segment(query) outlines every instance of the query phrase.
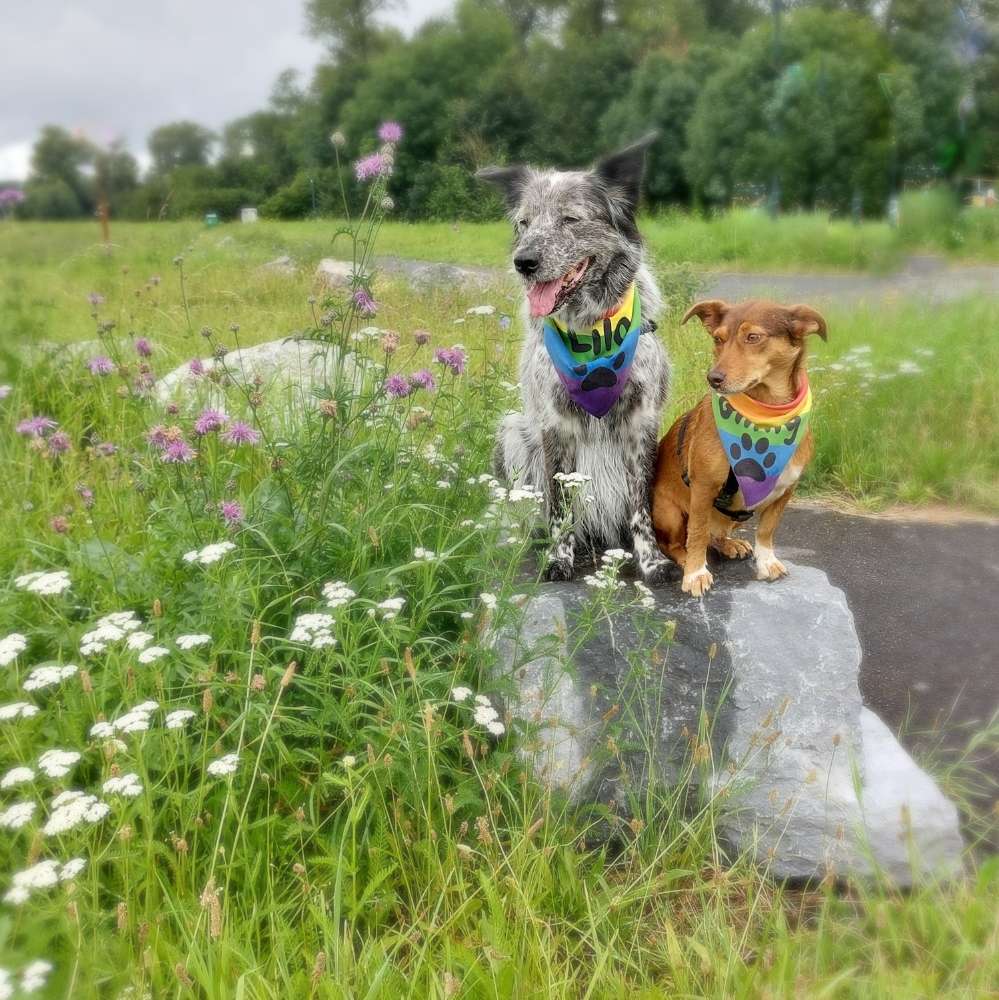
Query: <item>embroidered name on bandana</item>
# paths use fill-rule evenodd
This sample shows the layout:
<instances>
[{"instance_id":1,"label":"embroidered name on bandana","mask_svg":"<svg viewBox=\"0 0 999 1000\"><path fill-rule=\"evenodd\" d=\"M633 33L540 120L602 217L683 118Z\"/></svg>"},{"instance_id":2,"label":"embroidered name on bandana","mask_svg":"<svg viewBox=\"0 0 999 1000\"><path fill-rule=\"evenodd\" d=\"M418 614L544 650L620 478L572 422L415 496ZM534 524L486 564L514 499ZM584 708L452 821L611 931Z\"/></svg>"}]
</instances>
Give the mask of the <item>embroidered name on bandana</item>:
<instances>
[{"instance_id":1,"label":"embroidered name on bandana","mask_svg":"<svg viewBox=\"0 0 999 1000\"><path fill-rule=\"evenodd\" d=\"M574 331L564 327L552 316L546 317L543 324L544 344L559 377L571 399L584 410L601 419L620 397L629 379L642 325L640 299L636 286L632 284L617 309L598 323L583 331Z\"/></svg>"},{"instance_id":2,"label":"embroidered name on bandana","mask_svg":"<svg viewBox=\"0 0 999 1000\"><path fill-rule=\"evenodd\" d=\"M712 405L717 430L747 508L752 508L768 497L775 487L780 476L805 436L812 407L812 398L806 376L796 397L789 404L778 406L763 404L743 394L725 397L714 393Z\"/></svg>"}]
</instances>

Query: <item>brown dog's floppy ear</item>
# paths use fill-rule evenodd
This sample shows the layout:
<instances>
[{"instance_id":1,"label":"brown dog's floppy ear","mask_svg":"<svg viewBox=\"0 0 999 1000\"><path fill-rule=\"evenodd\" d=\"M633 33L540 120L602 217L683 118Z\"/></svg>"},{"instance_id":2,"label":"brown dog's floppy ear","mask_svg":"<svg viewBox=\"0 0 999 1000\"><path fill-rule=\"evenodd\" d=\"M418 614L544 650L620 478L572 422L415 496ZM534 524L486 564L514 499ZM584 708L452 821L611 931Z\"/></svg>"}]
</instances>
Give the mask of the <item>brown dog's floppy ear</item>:
<instances>
[{"instance_id":1,"label":"brown dog's floppy ear","mask_svg":"<svg viewBox=\"0 0 999 1000\"><path fill-rule=\"evenodd\" d=\"M528 178L529 168L522 165L515 165L506 167L490 166L476 171L475 177L492 185L498 189L506 201L508 208L513 209L519 201L521 193Z\"/></svg>"},{"instance_id":2,"label":"brown dog's floppy ear","mask_svg":"<svg viewBox=\"0 0 999 1000\"><path fill-rule=\"evenodd\" d=\"M827 324L823 317L812 307L805 305L792 305L786 311L791 321L792 336L801 339L810 334L818 334L825 342L827 339Z\"/></svg>"},{"instance_id":3,"label":"brown dog's floppy ear","mask_svg":"<svg viewBox=\"0 0 999 1000\"><path fill-rule=\"evenodd\" d=\"M725 301L716 299L700 301L691 306L681 320L681 325L686 323L693 316L697 316L709 332L713 332L719 326L730 307Z\"/></svg>"}]
</instances>

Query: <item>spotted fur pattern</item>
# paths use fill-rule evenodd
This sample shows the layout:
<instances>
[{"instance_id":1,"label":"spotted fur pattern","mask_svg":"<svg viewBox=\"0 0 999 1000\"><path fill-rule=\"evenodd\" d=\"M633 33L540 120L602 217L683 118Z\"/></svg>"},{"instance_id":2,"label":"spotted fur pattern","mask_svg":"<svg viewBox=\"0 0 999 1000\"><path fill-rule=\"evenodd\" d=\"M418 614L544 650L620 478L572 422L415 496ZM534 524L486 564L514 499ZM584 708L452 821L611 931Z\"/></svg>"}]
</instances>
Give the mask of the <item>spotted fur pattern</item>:
<instances>
[{"instance_id":1,"label":"spotted fur pattern","mask_svg":"<svg viewBox=\"0 0 999 1000\"><path fill-rule=\"evenodd\" d=\"M603 418L595 418L570 400L543 345L543 319L531 317L525 301L524 314L526 333L519 367L523 412L506 416L499 428L496 451L497 473L510 482L534 486L544 493L552 541L547 564L548 579L571 579L576 560L611 547L632 547L640 573L650 585L665 583L668 565L657 544L650 517L650 482L654 467L662 411L669 389L670 362L654 325L662 307L660 292L644 261L643 245L634 220L647 139L598 163L591 172L565 172L517 167L490 169L479 174L504 190L514 226L514 260L526 254L539 261L531 280L552 280L568 272L581 260L591 260L584 277L556 311L557 319L573 329L587 328L620 302L633 279L637 283L644 322L629 380L619 400ZM591 478L584 490L593 498L568 510L566 490L555 474L576 472Z\"/></svg>"}]
</instances>

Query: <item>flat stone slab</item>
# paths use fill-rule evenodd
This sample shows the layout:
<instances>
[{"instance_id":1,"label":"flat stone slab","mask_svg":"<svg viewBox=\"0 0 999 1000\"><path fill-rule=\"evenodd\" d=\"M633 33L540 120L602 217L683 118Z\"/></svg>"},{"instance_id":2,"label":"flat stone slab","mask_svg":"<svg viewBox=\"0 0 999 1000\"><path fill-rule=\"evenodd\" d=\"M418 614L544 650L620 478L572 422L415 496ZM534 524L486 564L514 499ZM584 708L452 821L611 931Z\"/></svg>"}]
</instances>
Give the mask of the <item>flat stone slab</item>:
<instances>
[{"instance_id":1,"label":"flat stone slab","mask_svg":"<svg viewBox=\"0 0 999 1000\"><path fill-rule=\"evenodd\" d=\"M258 383L260 391L270 394L271 398L276 394L296 412L315 403L314 389L326 390L339 380L357 386L364 377L351 354L347 353L339 364L337 350L314 341L285 338L229 352L220 360L210 357L200 360L205 374L193 375L189 363L179 366L158 380L154 390L156 398L164 403L172 401L222 406L225 397L219 385L228 381L251 387Z\"/></svg>"},{"instance_id":2,"label":"flat stone slab","mask_svg":"<svg viewBox=\"0 0 999 1000\"><path fill-rule=\"evenodd\" d=\"M378 273L404 280L415 290L452 287L470 290L480 290L513 281L508 275L498 269L468 265L464 266L388 256L377 258L372 268ZM352 261L324 257L317 266L316 277L321 284L331 288L350 287L354 274L354 265Z\"/></svg>"},{"instance_id":3,"label":"flat stone slab","mask_svg":"<svg viewBox=\"0 0 999 1000\"><path fill-rule=\"evenodd\" d=\"M716 586L704 600L692 600L671 587L657 593L654 610L641 610L616 599L609 613L594 613L595 592L582 581L547 585L524 606L520 620L495 636L498 675L511 678L515 694L509 710L528 724L527 751L539 775L578 803L602 803L625 817L651 781L669 784L687 780L722 797L721 831L734 852L748 851L777 878L857 877L880 871L902 886L930 877L952 877L960 872L963 847L957 811L875 715L863 707L858 684L861 649L845 597L818 568L791 566L791 576L774 584L757 583L748 564L728 564L716 574Z\"/></svg>"}]
</instances>

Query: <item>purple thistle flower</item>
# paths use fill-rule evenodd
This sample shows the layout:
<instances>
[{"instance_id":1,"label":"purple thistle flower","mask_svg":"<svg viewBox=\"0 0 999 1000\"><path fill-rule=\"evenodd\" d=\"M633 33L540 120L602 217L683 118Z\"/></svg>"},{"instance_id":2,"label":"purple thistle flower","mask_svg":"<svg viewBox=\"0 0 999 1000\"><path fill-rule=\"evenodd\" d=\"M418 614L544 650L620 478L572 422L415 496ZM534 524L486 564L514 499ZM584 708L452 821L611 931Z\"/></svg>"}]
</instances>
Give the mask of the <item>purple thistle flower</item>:
<instances>
[{"instance_id":1,"label":"purple thistle flower","mask_svg":"<svg viewBox=\"0 0 999 1000\"><path fill-rule=\"evenodd\" d=\"M429 331L421 329L417 329L413 333L414 340L417 346L423 346L429 343L431 339L431 335Z\"/></svg>"},{"instance_id":2,"label":"purple thistle flower","mask_svg":"<svg viewBox=\"0 0 999 1000\"><path fill-rule=\"evenodd\" d=\"M225 424L227 419L225 415L219 411L211 409L206 409L196 419L193 426L193 430L197 435L202 436L222 428Z\"/></svg>"},{"instance_id":3,"label":"purple thistle flower","mask_svg":"<svg viewBox=\"0 0 999 1000\"><path fill-rule=\"evenodd\" d=\"M184 464L193 460L196 456L196 452L190 444L182 439L169 441L162 453L161 458L164 463L177 464Z\"/></svg>"},{"instance_id":4,"label":"purple thistle flower","mask_svg":"<svg viewBox=\"0 0 999 1000\"><path fill-rule=\"evenodd\" d=\"M141 337L135 340L134 345L135 350L140 357L147 358L151 356L153 352L152 344L147 337Z\"/></svg>"},{"instance_id":5,"label":"purple thistle flower","mask_svg":"<svg viewBox=\"0 0 999 1000\"><path fill-rule=\"evenodd\" d=\"M96 445L95 450L97 454L102 457L110 457L117 453L117 446L111 442L102 442Z\"/></svg>"},{"instance_id":6,"label":"purple thistle flower","mask_svg":"<svg viewBox=\"0 0 999 1000\"><path fill-rule=\"evenodd\" d=\"M47 416L34 416L19 422L16 426L16 431L20 434L30 436L44 436L45 432L56 428L58 425L57 421Z\"/></svg>"},{"instance_id":7,"label":"purple thistle flower","mask_svg":"<svg viewBox=\"0 0 999 1000\"><path fill-rule=\"evenodd\" d=\"M76 490L77 493L85 507L89 508L93 506L95 499L93 491L83 483L77 485Z\"/></svg>"},{"instance_id":8,"label":"purple thistle flower","mask_svg":"<svg viewBox=\"0 0 999 1000\"><path fill-rule=\"evenodd\" d=\"M22 191L16 188L6 188L0 191L0 205L11 205L18 204L24 201L26 197Z\"/></svg>"},{"instance_id":9,"label":"purple thistle flower","mask_svg":"<svg viewBox=\"0 0 999 1000\"><path fill-rule=\"evenodd\" d=\"M410 384L415 388L421 388L429 391L433 391L437 388L437 384L433 374L429 369L422 369L411 374L409 377Z\"/></svg>"},{"instance_id":10,"label":"purple thistle flower","mask_svg":"<svg viewBox=\"0 0 999 1000\"><path fill-rule=\"evenodd\" d=\"M222 501L219 505L220 512L227 525L231 527L236 526L244 520L244 512L242 507L238 501L231 500L229 501Z\"/></svg>"},{"instance_id":11,"label":"purple thistle flower","mask_svg":"<svg viewBox=\"0 0 999 1000\"><path fill-rule=\"evenodd\" d=\"M377 310L377 306L375 302L368 292L364 289L358 289L352 294L353 301L362 316L374 316Z\"/></svg>"},{"instance_id":12,"label":"purple thistle flower","mask_svg":"<svg viewBox=\"0 0 999 1000\"><path fill-rule=\"evenodd\" d=\"M259 432L248 424L241 421L233 421L221 436L222 440L228 444L235 445L245 444L256 445L259 441L261 436Z\"/></svg>"},{"instance_id":13,"label":"purple thistle flower","mask_svg":"<svg viewBox=\"0 0 999 1000\"><path fill-rule=\"evenodd\" d=\"M391 168L386 158L380 153L374 153L362 158L355 162L355 175L358 181L362 182L388 174Z\"/></svg>"},{"instance_id":14,"label":"purple thistle flower","mask_svg":"<svg viewBox=\"0 0 999 1000\"><path fill-rule=\"evenodd\" d=\"M58 534L66 534L70 529L70 522L64 515L58 515L51 518L49 524L52 531Z\"/></svg>"},{"instance_id":15,"label":"purple thistle flower","mask_svg":"<svg viewBox=\"0 0 999 1000\"><path fill-rule=\"evenodd\" d=\"M88 361L87 365L92 375L105 376L111 374L115 371L115 366L113 361L106 356L96 356Z\"/></svg>"},{"instance_id":16,"label":"purple thistle flower","mask_svg":"<svg viewBox=\"0 0 999 1000\"><path fill-rule=\"evenodd\" d=\"M52 454L61 454L70 450L72 443L69 435L62 431L57 431L48 438L48 445L49 449Z\"/></svg>"},{"instance_id":17,"label":"purple thistle flower","mask_svg":"<svg viewBox=\"0 0 999 1000\"><path fill-rule=\"evenodd\" d=\"M192 375L199 376L204 374L205 370L203 363L200 359L193 359L189 365L189 370Z\"/></svg>"},{"instance_id":18,"label":"purple thistle flower","mask_svg":"<svg viewBox=\"0 0 999 1000\"><path fill-rule=\"evenodd\" d=\"M87 299L91 306L96 309L97 307L105 302L105 297L95 291L88 294Z\"/></svg>"},{"instance_id":19,"label":"purple thistle flower","mask_svg":"<svg viewBox=\"0 0 999 1000\"><path fill-rule=\"evenodd\" d=\"M399 374L393 374L386 379L384 383L384 388L387 395L397 398L402 398L407 396L413 391L409 381L403 376Z\"/></svg>"},{"instance_id":20,"label":"purple thistle flower","mask_svg":"<svg viewBox=\"0 0 999 1000\"><path fill-rule=\"evenodd\" d=\"M397 143L403 138L404 131L401 125L394 121L386 121L381 124L377 131L378 138L384 142Z\"/></svg>"},{"instance_id":21,"label":"purple thistle flower","mask_svg":"<svg viewBox=\"0 0 999 1000\"><path fill-rule=\"evenodd\" d=\"M466 352L461 348L456 346L449 348L437 348L434 352L434 360L448 368L456 375L460 375L464 373L467 360Z\"/></svg>"}]
</instances>

